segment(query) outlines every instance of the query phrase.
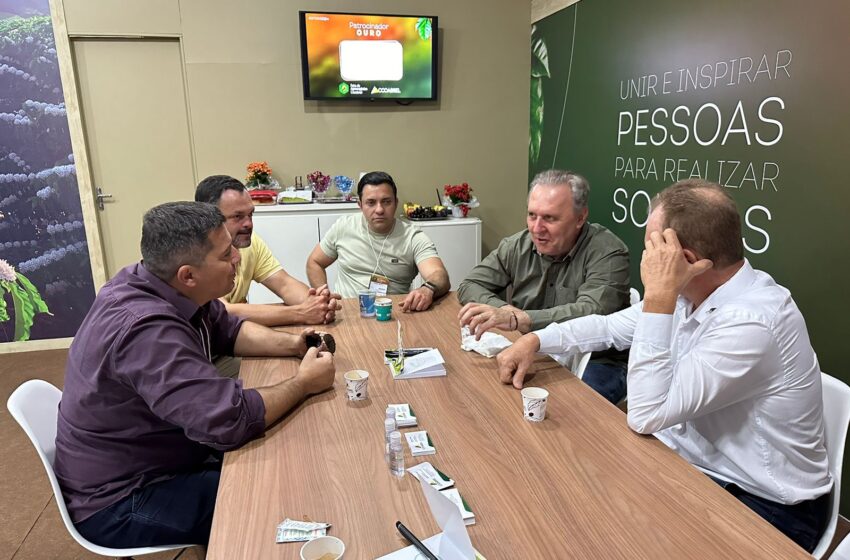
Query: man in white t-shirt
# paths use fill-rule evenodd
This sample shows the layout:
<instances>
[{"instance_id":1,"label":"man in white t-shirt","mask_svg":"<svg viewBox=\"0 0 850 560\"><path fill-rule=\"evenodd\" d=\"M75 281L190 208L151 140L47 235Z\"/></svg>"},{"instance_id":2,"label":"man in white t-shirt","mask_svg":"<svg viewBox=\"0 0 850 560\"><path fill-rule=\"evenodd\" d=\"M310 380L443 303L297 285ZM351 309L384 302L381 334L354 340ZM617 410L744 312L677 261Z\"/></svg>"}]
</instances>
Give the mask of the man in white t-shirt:
<instances>
[{"instance_id":1,"label":"man in white t-shirt","mask_svg":"<svg viewBox=\"0 0 850 560\"><path fill-rule=\"evenodd\" d=\"M614 314L580 317L527 334L497 357L501 381L521 388L535 353L582 352L631 347L627 375L628 425L639 434L652 434L809 552L815 548L828 518L831 481L825 445L821 372L802 315L787 289L777 284L767 273L753 269L743 255L740 215L732 198L720 185L700 180L686 180L672 185L654 197L646 230L640 271L645 290L644 301Z\"/></svg>"},{"instance_id":2,"label":"man in white t-shirt","mask_svg":"<svg viewBox=\"0 0 850 560\"><path fill-rule=\"evenodd\" d=\"M337 220L313 251L307 262L307 277L313 288L327 285L326 268L335 262L339 263L335 291L345 297L356 297L360 290L371 289L380 295L391 294L408 294L401 304L403 311L422 311L428 309L433 301L449 291L450 285L448 274L431 240L419 228L395 218L398 203L396 186L391 176L384 172L371 172L364 175L358 183L359 205L363 213L344 216ZM410 292L410 285L418 273L425 280L421 287Z\"/></svg>"}]
</instances>

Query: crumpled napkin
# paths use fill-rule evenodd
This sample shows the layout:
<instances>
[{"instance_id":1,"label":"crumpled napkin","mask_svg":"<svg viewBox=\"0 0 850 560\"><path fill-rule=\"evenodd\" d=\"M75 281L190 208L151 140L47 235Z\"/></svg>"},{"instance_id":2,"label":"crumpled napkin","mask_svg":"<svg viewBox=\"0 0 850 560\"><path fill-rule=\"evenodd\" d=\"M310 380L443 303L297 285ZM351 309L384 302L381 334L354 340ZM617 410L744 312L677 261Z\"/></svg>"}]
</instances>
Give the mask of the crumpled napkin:
<instances>
[{"instance_id":1,"label":"crumpled napkin","mask_svg":"<svg viewBox=\"0 0 850 560\"><path fill-rule=\"evenodd\" d=\"M474 351L486 357L491 358L496 356L500 352L512 344L510 340L503 336L492 332L484 332L480 340L475 341L475 336L471 333L468 327L461 328L461 348L466 351Z\"/></svg>"}]
</instances>

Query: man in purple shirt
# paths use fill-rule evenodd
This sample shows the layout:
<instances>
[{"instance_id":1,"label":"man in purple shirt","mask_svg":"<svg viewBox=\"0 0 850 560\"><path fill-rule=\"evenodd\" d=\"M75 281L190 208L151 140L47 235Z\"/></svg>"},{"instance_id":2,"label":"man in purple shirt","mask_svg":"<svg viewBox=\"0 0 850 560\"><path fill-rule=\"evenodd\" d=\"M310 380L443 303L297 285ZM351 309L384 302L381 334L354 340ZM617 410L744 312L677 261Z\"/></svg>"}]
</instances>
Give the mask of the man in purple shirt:
<instances>
[{"instance_id":1,"label":"man in purple shirt","mask_svg":"<svg viewBox=\"0 0 850 560\"><path fill-rule=\"evenodd\" d=\"M218 298L232 290L238 256L218 208L204 203L177 202L160 205L145 213L141 244L142 262L124 268L103 286L71 345L59 414L54 467L72 518L80 534L98 545L120 548L173 544L207 544L219 480L221 452L237 448L256 437L306 397L332 387L335 368L330 354L307 348L304 336L277 332L227 314ZM296 376L276 385L244 390L241 381L219 376L209 358L222 355L304 356Z\"/></svg>"}]
</instances>

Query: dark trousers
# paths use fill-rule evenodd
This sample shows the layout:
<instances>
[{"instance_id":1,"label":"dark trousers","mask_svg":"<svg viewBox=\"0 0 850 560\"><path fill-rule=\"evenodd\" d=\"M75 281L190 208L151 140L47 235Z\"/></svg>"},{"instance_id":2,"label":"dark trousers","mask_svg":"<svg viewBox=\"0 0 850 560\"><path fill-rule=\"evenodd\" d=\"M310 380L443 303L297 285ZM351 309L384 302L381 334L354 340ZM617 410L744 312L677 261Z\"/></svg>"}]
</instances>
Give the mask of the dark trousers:
<instances>
[{"instance_id":1,"label":"dark trousers","mask_svg":"<svg viewBox=\"0 0 850 560\"><path fill-rule=\"evenodd\" d=\"M206 545L209 538L220 474L221 462L206 462L198 471L180 474L171 479L151 484L137 490L127 497L99 511L82 522L75 524L80 534L93 543L106 547L121 548L182 544L193 545Z\"/></svg>"},{"instance_id":2,"label":"dark trousers","mask_svg":"<svg viewBox=\"0 0 850 560\"><path fill-rule=\"evenodd\" d=\"M627 369L627 363L596 362L591 360L587 365L581 380L613 404L616 405L626 397L627 391L626 379Z\"/></svg>"},{"instance_id":3,"label":"dark trousers","mask_svg":"<svg viewBox=\"0 0 850 560\"><path fill-rule=\"evenodd\" d=\"M814 499L790 505L775 502L748 493L733 483L726 482L710 477L740 501L783 533L805 550L810 553L815 549L826 527L830 513L829 493Z\"/></svg>"}]
</instances>

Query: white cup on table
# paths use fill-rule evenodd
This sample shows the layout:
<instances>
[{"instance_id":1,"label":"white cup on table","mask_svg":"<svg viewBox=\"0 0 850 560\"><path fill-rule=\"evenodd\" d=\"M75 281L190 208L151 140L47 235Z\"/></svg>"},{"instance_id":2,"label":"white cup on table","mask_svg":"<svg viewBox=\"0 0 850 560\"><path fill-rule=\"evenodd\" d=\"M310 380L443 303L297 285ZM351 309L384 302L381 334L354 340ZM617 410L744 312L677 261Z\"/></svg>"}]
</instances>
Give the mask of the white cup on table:
<instances>
[{"instance_id":1,"label":"white cup on table","mask_svg":"<svg viewBox=\"0 0 850 560\"><path fill-rule=\"evenodd\" d=\"M523 401L523 413L526 420L533 422L542 422L545 418L547 402L550 393L544 389L536 387L527 387L521 390Z\"/></svg>"}]
</instances>

